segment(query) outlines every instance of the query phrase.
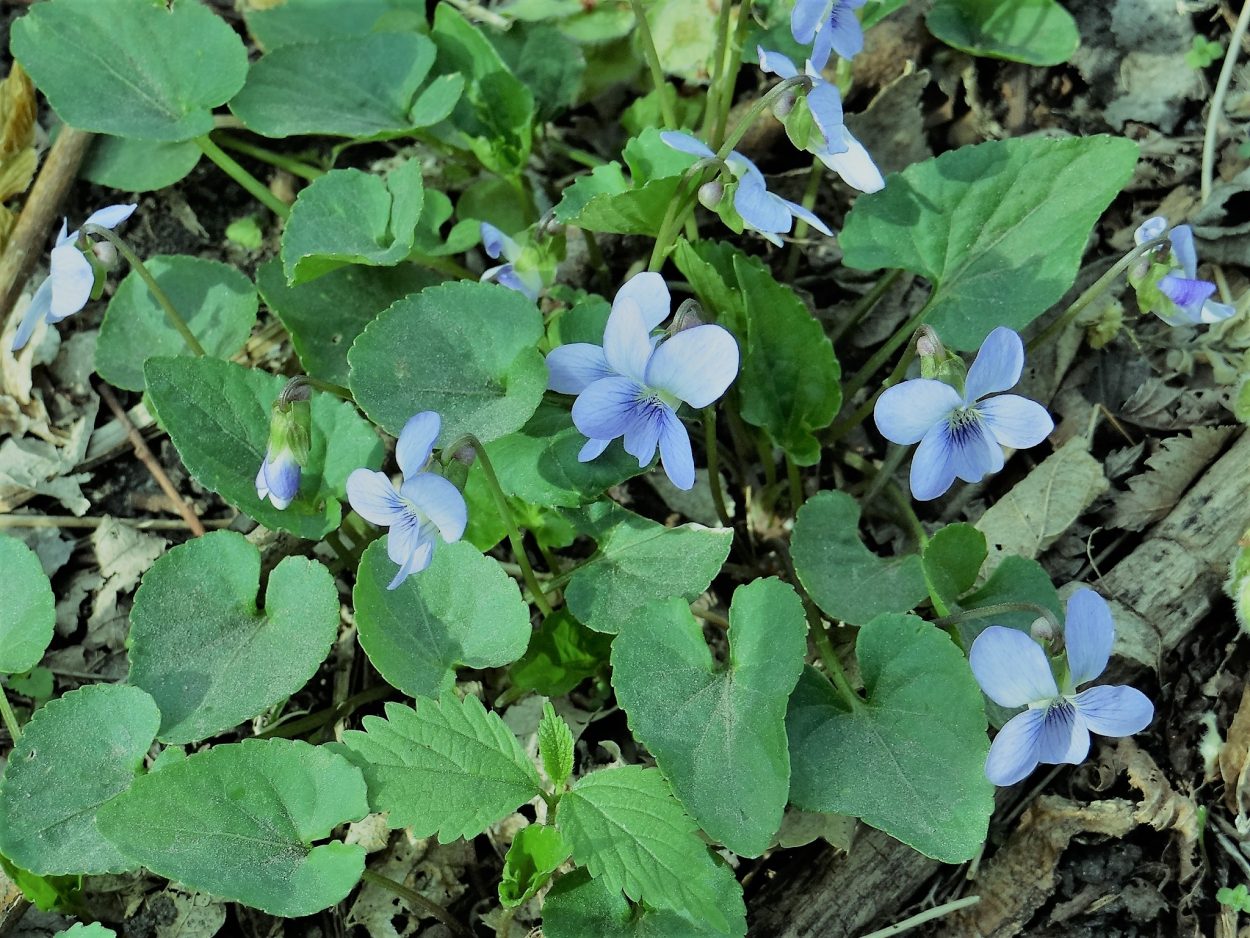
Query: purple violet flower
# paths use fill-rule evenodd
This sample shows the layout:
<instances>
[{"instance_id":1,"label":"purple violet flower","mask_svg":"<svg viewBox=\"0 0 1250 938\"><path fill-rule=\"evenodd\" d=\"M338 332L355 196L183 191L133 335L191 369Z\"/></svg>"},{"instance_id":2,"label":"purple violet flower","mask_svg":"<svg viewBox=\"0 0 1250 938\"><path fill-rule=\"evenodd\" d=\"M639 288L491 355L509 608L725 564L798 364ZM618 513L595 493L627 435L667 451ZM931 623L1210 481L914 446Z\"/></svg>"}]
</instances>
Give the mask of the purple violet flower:
<instances>
[{"instance_id":1,"label":"purple violet flower","mask_svg":"<svg viewBox=\"0 0 1250 938\"><path fill-rule=\"evenodd\" d=\"M1023 343L1017 333L1002 326L990 332L968 371L962 394L949 384L930 378L909 379L884 391L875 405L874 418L879 431L890 441L905 445L919 442L909 474L913 498L928 501L946 492L957 477L971 484L1002 468L1004 461L1003 446L1018 449L1032 447L1046 438L1054 428L1053 420L1040 404L1017 395L1002 394L982 400L988 395L1010 389L1020 380L1024 359Z\"/></svg>"},{"instance_id":2,"label":"purple violet flower","mask_svg":"<svg viewBox=\"0 0 1250 938\"><path fill-rule=\"evenodd\" d=\"M1211 299L1216 290L1215 283L1197 278L1197 259L1192 230L1189 225L1177 225L1168 232L1171 250L1150 260L1144 259L1137 272L1130 272L1130 277L1145 311L1152 312L1169 325L1177 326L1215 323L1229 318L1236 312L1235 307ZM1135 231L1135 243L1140 245L1161 237L1167 229L1167 220L1161 215L1145 220Z\"/></svg>"},{"instance_id":3,"label":"purple violet flower","mask_svg":"<svg viewBox=\"0 0 1250 938\"><path fill-rule=\"evenodd\" d=\"M404 478L398 490L384 473L361 468L354 470L345 483L351 507L370 523L389 528L387 548L389 558L400 567L387 589L394 590L409 576L428 567L439 538L447 542L459 541L467 525L467 507L462 493L449 480L426 470L441 427L441 419L438 413L427 411L415 415L407 421L398 439L395 455Z\"/></svg>"},{"instance_id":4,"label":"purple violet flower","mask_svg":"<svg viewBox=\"0 0 1250 938\"><path fill-rule=\"evenodd\" d=\"M796 0L791 19L792 36L801 45L814 44L810 59L816 69L824 69L832 50L844 59L850 59L863 50L864 41L863 30L855 11L865 5L866 0Z\"/></svg>"},{"instance_id":5,"label":"purple violet flower","mask_svg":"<svg viewBox=\"0 0 1250 938\"><path fill-rule=\"evenodd\" d=\"M1130 736L1146 728L1154 717L1154 706L1144 694L1130 686L1098 686L1077 692L1077 688L1103 674L1114 642L1114 623L1107 602L1093 590L1083 589L1074 593L1067 603L1065 628L1066 666L1058 683L1043 648L1022 631L998 626L987 627L973 642L968 661L983 692L1002 707L1028 707L1003 725L991 746L985 769L988 779L997 786L1013 785L1027 776L1040 764L1080 764L1089 753L1091 732L1108 737Z\"/></svg>"},{"instance_id":6,"label":"purple violet flower","mask_svg":"<svg viewBox=\"0 0 1250 938\"><path fill-rule=\"evenodd\" d=\"M575 427L589 438L579 454L579 461L587 462L601 455L613 439L622 436L625 450L638 459L640 468L650 463L658 446L664 471L676 487L687 490L694 486L695 472L689 436L676 411L682 402L696 408L708 407L723 395L739 371L739 349L728 330L713 324L696 325L669 336L652 337L651 333L671 312L671 300L667 286L658 274L644 271L627 281L616 294L605 330L602 347L587 343L572 343L554 348L547 357L550 390L578 396L571 411Z\"/></svg>"},{"instance_id":7,"label":"purple violet flower","mask_svg":"<svg viewBox=\"0 0 1250 938\"><path fill-rule=\"evenodd\" d=\"M480 229L484 249L490 258L497 259L502 256L506 263L487 269L479 279L484 282L493 281L524 295L532 301L536 301L543 286L542 276L539 272L532 270L519 270L515 265L522 253L520 245L513 239L494 226L482 221Z\"/></svg>"}]
</instances>

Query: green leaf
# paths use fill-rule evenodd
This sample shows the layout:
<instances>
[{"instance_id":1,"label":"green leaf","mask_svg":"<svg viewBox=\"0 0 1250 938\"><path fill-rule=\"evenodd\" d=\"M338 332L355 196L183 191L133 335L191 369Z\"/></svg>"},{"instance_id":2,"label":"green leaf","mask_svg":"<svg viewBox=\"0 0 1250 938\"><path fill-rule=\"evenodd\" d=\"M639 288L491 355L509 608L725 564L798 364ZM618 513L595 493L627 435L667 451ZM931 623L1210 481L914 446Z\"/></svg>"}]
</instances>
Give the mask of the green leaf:
<instances>
[{"instance_id":1,"label":"green leaf","mask_svg":"<svg viewBox=\"0 0 1250 938\"><path fill-rule=\"evenodd\" d=\"M570 729L565 721L557 715L551 702L544 702L543 715L538 728L538 741L540 755L543 761L544 768L556 789L561 788L571 775L573 768L574 740Z\"/></svg>"},{"instance_id":2,"label":"green leaf","mask_svg":"<svg viewBox=\"0 0 1250 938\"><path fill-rule=\"evenodd\" d=\"M859 504L845 492L819 492L801 508L796 518L791 541L791 550L797 576L808 594L828 616L853 624L863 624L881 613L909 611L928 595L921 557L912 554L886 559L877 555L864 546L858 534Z\"/></svg>"},{"instance_id":3,"label":"green leaf","mask_svg":"<svg viewBox=\"0 0 1250 938\"><path fill-rule=\"evenodd\" d=\"M291 286L287 284L280 260L273 258L257 268L257 286L266 304L287 329L301 364L308 375L344 386L348 380L347 354L354 340L377 315L397 300L441 281L442 277L411 264L385 268L350 265L329 272L309 282Z\"/></svg>"},{"instance_id":4,"label":"green leaf","mask_svg":"<svg viewBox=\"0 0 1250 938\"><path fill-rule=\"evenodd\" d=\"M426 37L418 34L381 32L362 36L335 38L306 44L284 45L253 64L243 88L230 102L231 111L251 130L263 136L279 138L302 134L320 134L360 139L396 136L440 122L450 114L462 92L463 80L459 75L445 75L422 87L436 56L434 44Z\"/></svg>"},{"instance_id":5,"label":"green leaf","mask_svg":"<svg viewBox=\"0 0 1250 938\"><path fill-rule=\"evenodd\" d=\"M739 266L751 282L762 280L769 272L759 259L746 255L726 242L702 240L691 243L680 237L676 243L671 256L675 264L690 283L706 311L715 315L716 321L740 337L748 335L744 295L739 286Z\"/></svg>"},{"instance_id":6,"label":"green leaf","mask_svg":"<svg viewBox=\"0 0 1250 938\"><path fill-rule=\"evenodd\" d=\"M794 589L772 577L738 588L730 609L729 650L725 667L718 667L706 644L701 626L680 599L646 606L613 642L613 685L635 735L650 750L681 802L709 836L738 854L753 857L767 849L780 826L788 796L790 769L785 727L787 701L802 669L807 648L804 609Z\"/></svg>"},{"instance_id":7,"label":"green leaf","mask_svg":"<svg viewBox=\"0 0 1250 938\"><path fill-rule=\"evenodd\" d=\"M505 908L514 908L529 900L548 882L551 876L569 855L570 850L557 829L532 823L517 833L506 855L498 889L501 905Z\"/></svg>"},{"instance_id":8,"label":"green leaf","mask_svg":"<svg viewBox=\"0 0 1250 938\"><path fill-rule=\"evenodd\" d=\"M608 660L612 640L610 636L588 629L576 620L567 610L561 609L546 618L531 639L524 657L512 666L509 677L517 690L532 690L544 696L557 697L565 695L587 678L603 670Z\"/></svg>"},{"instance_id":9,"label":"green leaf","mask_svg":"<svg viewBox=\"0 0 1250 938\"><path fill-rule=\"evenodd\" d=\"M130 681L152 695L163 713L159 738L166 743L192 743L234 727L294 694L315 674L336 638L339 625L339 601L332 575L321 563L303 557L287 556L272 570L264 587L264 609L257 606L261 569L261 552L237 532L219 531L180 544L158 559L144 577L131 610L129 639Z\"/></svg>"},{"instance_id":10,"label":"green leaf","mask_svg":"<svg viewBox=\"0 0 1250 938\"><path fill-rule=\"evenodd\" d=\"M505 32L492 33L489 38L509 68L532 92L536 108L535 123L549 122L575 104L586 67L586 60L581 47L552 26L544 23L532 24L521 21L515 23Z\"/></svg>"},{"instance_id":11,"label":"green leaf","mask_svg":"<svg viewBox=\"0 0 1250 938\"><path fill-rule=\"evenodd\" d=\"M630 174L628 180L620 163L614 162L597 167L589 174L578 178L565 192L553 211L558 221L594 231L655 236L676 193L684 173L697 160L694 156L675 150L662 142L657 128L651 128L626 143L623 155Z\"/></svg>"},{"instance_id":12,"label":"green leaf","mask_svg":"<svg viewBox=\"0 0 1250 938\"><path fill-rule=\"evenodd\" d=\"M1073 283L1091 230L1102 212L1131 177L1139 149L1127 139L1098 135L1082 138L1017 138L961 147L892 175L882 191L858 197L839 237L846 265L859 269L900 268L922 275L933 283L926 322L936 329L945 344L959 350L973 350L998 325L1020 330L1063 296Z\"/></svg>"},{"instance_id":13,"label":"green leaf","mask_svg":"<svg viewBox=\"0 0 1250 938\"><path fill-rule=\"evenodd\" d=\"M76 923L69 928L59 932L52 938L116 938L116 932L96 922L91 924Z\"/></svg>"},{"instance_id":14,"label":"green leaf","mask_svg":"<svg viewBox=\"0 0 1250 938\"><path fill-rule=\"evenodd\" d=\"M228 358L243 347L256 320L258 302L255 288L247 277L230 265L209 259L182 255L160 255L145 260L146 266L209 356ZM193 355L140 276L132 270L121 282L108 305L96 346L96 371L113 386L139 392L145 389L143 364L149 357Z\"/></svg>"},{"instance_id":15,"label":"green leaf","mask_svg":"<svg viewBox=\"0 0 1250 938\"><path fill-rule=\"evenodd\" d=\"M701 871L730 925L724 930L713 928L703 917L674 910L634 906L617 890L612 889L602 878L592 878L588 870L580 868L560 878L544 898L542 927L545 938L675 938L716 938L721 935L739 938L746 935L746 915L741 889L731 869L724 863L714 858L713 865Z\"/></svg>"},{"instance_id":16,"label":"green leaf","mask_svg":"<svg viewBox=\"0 0 1250 938\"><path fill-rule=\"evenodd\" d=\"M343 740L365 772L372 810L386 812L390 828L411 827L413 836L424 837L437 833L440 843L476 836L539 794L542 787L536 770L506 723L473 696L460 700L448 693L439 700L418 699L416 709L393 703L385 704L386 719L367 715L362 722L366 731L345 731Z\"/></svg>"},{"instance_id":17,"label":"green leaf","mask_svg":"<svg viewBox=\"0 0 1250 938\"><path fill-rule=\"evenodd\" d=\"M926 16L926 24L933 35L947 44L971 55L998 58L1039 66L1059 65L1067 61L1078 47L1080 38L1074 18L1054 0L937 0Z\"/></svg>"},{"instance_id":18,"label":"green leaf","mask_svg":"<svg viewBox=\"0 0 1250 938\"><path fill-rule=\"evenodd\" d=\"M969 610L1007 603L1028 602L1047 608L1059 619L1063 619L1063 605L1049 575L1036 560L1009 554L978 590L961 601L959 607ZM1040 613L1032 611L998 613L990 618L970 619L961 622L957 625L964 648L970 648L977 635L990 625L999 625L1027 632Z\"/></svg>"},{"instance_id":19,"label":"green leaf","mask_svg":"<svg viewBox=\"0 0 1250 938\"><path fill-rule=\"evenodd\" d=\"M522 295L496 284L461 281L431 287L395 303L375 319L357 339L349 352L350 384L360 408L376 423L396 437L412 414L431 409L442 415L442 446L470 433L487 443L524 427L539 404L547 381L546 365L534 346L542 334L542 317L537 307Z\"/></svg>"},{"instance_id":20,"label":"green leaf","mask_svg":"<svg viewBox=\"0 0 1250 938\"><path fill-rule=\"evenodd\" d=\"M158 190L172 185L188 175L199 161L202 151L193 141L159 142L101 135L95 138L80 171L81 177L95 184L128 192L142 192Z\"/></svg>"},{"instance_id":21,"label":"green leaf","mask_svg":"<svg viewBox=\"0 0 1250 938\"><path fill-rule=\"evenodd\" d=\"M960 596L972 588L988 553L985 536L972 525L958 522L942 528L929 539L923 550L923 568L930 591L949 607Z\"/></svg>"},{"instance_id":22,"label":"green leaf","mask_svg":"<svg viewBox=\"0 0 1250 938\"><path fill-rule=\"evenodd\" d=\"M283 268L289 284L294 285L309 281L348 263L391 268L407 258L413 247L416 227L422 211L424 193L420 163L413 159L395 166L385 178L355 169L332 170L299 192L282 236Z\"/></svg>"},{"instance_id":23,"label":"green leaf","mask_svg":"<svg viewBox=\"0 0 1250 938\"><path fill-rule=\"evenodd\" d=\"M300 741L279 739L253 740L213 747L137 780L132 789L103 808L100 817L100 830L126 854L152 872L196 889L279 916L294 917L312 914L342 901L359 880L364 868L364 848L334 840L322 843L338 825L363 818L368 810L365 785L359 771L341 756Z\"/></svg>"},{"instance_id":24,"label":"green leaf","mask_svg":"<svg viewBox=\"0 0 1250 938\"><path fill-rule=\"evenodd\" d=\"M98 808L131 786L156 735L162 717L153 700L140 688L118 684L92 684L67 693L36 711L10 753L0 784L0 852L24 869L37 874L117 873L135 869L135 864L102 836L96 825Z\"/></svg>"},{"instance_id":25,"label":"green leaf","mask_svg":"<svg viewBox=\"0 0 1250 938\"><path fill-rule=\"evenodd\" d=\"M339 525L346 477L357 467L379 468L383 447L374 432L350 404L323 393L313 394L311 454L303 471L299 497L284 511L257 497L254 483L268 444L271 405L286 383L284 378L213 358L149 358L144 371L150 400L190 473L199 483L220 494L229 503L271 529L287 531L303 538L318 539Z\"/></svg>"},{"instance_id":26,"label":"green leaf","mask_svg":"<svg viewBox=\"0 0 1250 938\"><path fill-rule=\"evenodd\" d=\"M608 502L595 502L580 514L581 521L598 545L598 552L574 572L565 593L569 610L590 629L615 634L633 617L634 610L650 601L680 596L690 603L705 591L726 560L734 536L730 529L711 529L691 522L671 529Z\"/></svg>"},{"instance_id":27,"label":"green leaf","mask_svg":"<svg viewBox=\"0 0 1250 938\"><path fill-rule=\"evenodd\" d=\"M77 875L43 877L22 869L0 854L0 870L20 889L23 896L40 911L70 912L81 907L83 876ZM77 925L73 928L81 928L85 926Z\"/></svg>"},{"instance_id":28,"label":"green leaf","mask_svg":"<svg viewBox=\"0 0 1250 938\"><path fill-rule=\"evenodd\" d=\"M522 656L531 633L528 607L514 581L491 559L466 542L439 544L430 567L391 590L387 588L396 573L396 564L387 557L385 541L379 539L369 546L361 560L353 595L359 639L374 666L389 683L410 696L437 697L454 686L457 667L487 668L505 666Z\"/></svg>"},{"instance_id":29,"label":"green leaf","mask_svg":"<svg viewBox=\"0 0 1250 938\"><path fill-rule=\"evenodd\" d=\"M55 600L50 583L36 554L18 539L0 533L0 570L4 571L6 595L0 606L0 673L11 674L26 672L38 665L52 639L55 622Z\"/></svg>"},{"instance_id":30,"label":"green leaf","mask_svg":"<svg viewBox=\"0 0 1250 938\"><path fill-rule=\"evenodd\" d=\"M802 809L855 816L932 858L952 864L973 858L984 840L993 806L993 787L983 775L988 743L981 693L963 655L946 634L914 616L889 614L876 617L859 631L856 652L868 699L849 706L819 672L807 667L791 699L787 722L792 766L791 801Z\"/></svg>"},{"instance_id":31,"label":"green leaf","mask_svg":"<svg viewBox=\"0 0 1250 938\"><path fill-rule=\"evenodd\" d=\"M813 433L830 425L841 407L840 366L829 338L805 305L790 288L776 282L766 266L734 258L734 268L745 305L747 329L742 371L737 386L742 403L740 416L748 423L765 429L775 445L786 451L799 466L815 465L821 457L821 443Z\"/></svg>"},{"instance_id":32,"label":"green leaf","mask_svg":"<svg viewBox=\"0 0 1250 938\"><path fill-rule=\"evenodd\" d=\"M367 35L380 25L378 21L392 10L394 5L386 0L354 0L348 5L339 0L285 0L280 4L262 9L244 8L243 15L249 32L261 48L269 52L286 45L323 41L327 39Z\"/></svg>"},{"instance_id":33,"label":"green leaf","mask_svg":"<svg viewBox=\"0 0 1250 938\"><path fill-rule=\"evenodd\" d=\"M623 892L631 899L655 907L678 910L725 933L731 932L730 920L711 884L710 864L715 862L697 833L697 824L685 813L658 769L627 765L598 770L582 778L560 800L557 823L577 863L588 868L592 876L601 877L609 888Z\"/></svg>"},{"instance_id":34,"label":"green leaf","mask_svg":"<svg viewBox=\"0 0 1250 938\"><path fill-rule=\"evenodd\" d=\"M78 129L147 140L183 141L213 130L212 108L227 102L242 86L249 66L243 42L226 23L197 1L179 0L170 8L143 0L54 0L34 6L12 25L11 50L65 123Z\"/></svg>"}]
</instances>

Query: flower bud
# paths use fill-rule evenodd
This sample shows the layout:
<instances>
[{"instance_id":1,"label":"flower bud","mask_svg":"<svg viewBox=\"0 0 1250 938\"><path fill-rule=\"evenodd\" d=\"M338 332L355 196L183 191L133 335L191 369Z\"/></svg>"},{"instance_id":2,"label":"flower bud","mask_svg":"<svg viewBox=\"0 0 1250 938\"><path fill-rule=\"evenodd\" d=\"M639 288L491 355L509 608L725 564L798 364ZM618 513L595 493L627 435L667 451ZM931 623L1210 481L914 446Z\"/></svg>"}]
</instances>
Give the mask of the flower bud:
<instances>
[{"instance_id":1,"label":"flower bud","mask_svg":"<svg viewBox=\"0 0 1250 938\"><path fill-rule=\"evenodd\" d=\"M920 359L922 377L929 378L937 377L941 367L948 357L947 352L934 329L927 325L921 327L916 337L916 352Z\"/></svg>"},{"instance_id":2,"label":"flower bud","mask_svg":"<svg viewBox=\"0 0 1250 938\"><path fill-rule=\"evenodd\" d=\"M787 115L791 112L795 105L798 96L791 90L785 92L778 97L774 103L772 109L775 116L779 119L784 120Z\"/></svg>"},{"instance_id":3,"label":"flower bud","mask_svg":"<svg viewBox=\"0 0 1250 938\"><path fill-rule=\"evenodd\" d=\"M298 385L294 388L289 385L272 407L269 439L266 454L256 478L257 495L262 501L268 498L277 509L286 509L298 494L302 468L307 463L311 439L311 408L307 398L308 390L306 385ZM290 400L288 393L302 395L302 399Z\"/></svg>"},{"instance_id":4,"label":"flower bud","mask_svg":"<svg viewBox=\"0 0 1250 938\"><path fill-rule=\"evenodd\" d=\"M98 242L91 242L91 249L96 259L102 267L107 270L111 270L116 267L118 259L118 255L116 247L110 242L106 241L100 241Z\"/></svg>"},{"instance_id":5,"label":"flower bud","mask_svg":"<svg viewBox=\"0 0 1250 938\"><path fill-rule=\"evenodd\" d=\"M724 196L724 185L718 180L713 180L702 185L698 191L698 197L699 201L702 205L710 210L715 211Z\"/></svg>"},{"instance_id":6,"label":"flower bud","mask_svg":"<svg viewBox=\"0 0 1250 938\"><path fill-rule=\"evenodd\" d=\"M693 299L686 299L678 308L669 327L668 332L670 336L702 324L700 316L701 308L698 302Z\"/></svg>"},{"instance_id":7,"label":"flower bud","mask_svg":"<svg viewBox=\"0 0 1250 938\"><path fill-rule=\"evenodd\" d=\"M1045 646L1050 646L1054 644L1058 637L1053 624L1050 620L1045 617L1039 617L1030 625L1030 634L1032 638Z\"/></svg>"}]
</instances>

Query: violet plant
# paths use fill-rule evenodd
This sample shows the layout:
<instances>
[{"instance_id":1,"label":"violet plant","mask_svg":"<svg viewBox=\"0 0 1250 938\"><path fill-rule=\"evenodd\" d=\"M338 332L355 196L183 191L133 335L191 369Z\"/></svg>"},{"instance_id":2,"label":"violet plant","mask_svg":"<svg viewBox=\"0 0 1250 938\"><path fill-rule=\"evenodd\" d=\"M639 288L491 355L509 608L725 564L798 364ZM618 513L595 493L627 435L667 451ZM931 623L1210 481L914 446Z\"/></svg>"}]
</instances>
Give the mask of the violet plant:
<instances>
[{"instance_id":1,"label":"violet plant","mask_svg":"<svg viewBox=\"0 0 1250 938\"><path fill-rule=\"evenodd\" d=\"M682 58L656 42L640 2L635 38L655 87L633 97L620 162L571 144L567 111L597 93L593 74L620 45L599 40L594 10L550 14L542 32L500 5L476 24L451 2L368 31L299 3L244 12L241 32L195 0L44 0L15 20L10 47L66 127L100 134L92 181L122 191L165 189L206 158L259 203L265 239L253 276L221 261L180 255L142 259L115 230L136 206L112 205L60 237L10 348L103 298L106 244L131 265L108 302L95 354L100 377L144 398L187 470L231 527L175 545L145 573L130 615L128 679L70 689L22 723L3 694L0 709L14 744L0 783L0 852L26 888L71 909L62 878L141 870L277 916L303 917L385 889L462 935L469 907L443 908L386 875L344 826L365 819L444 843L493 831L505 845L494 925L525 915L550 938L575 938L595 915L605 934L746 935L743 889L725 855L755 859L774 847L787 809L853 817L942 862L962 863L982 852L998 786L1019 783L1040 763L1081 763L1096 736L1128 736L1150 725L1154 706L1135 688L1092 686L1115 649L1109 606L1089 588L1073 592L1059 638L1059 594L1035 558L990 559L986 535L929 507L962 479L990 504L1046 454L1055 426L1046 403L1015 393L1040 318L1067 327L1088 297L1063 310L1096 223L1132 175L1139 148L1124 137L1022 137L961 147L885 174L845 125L844 104L862 102L845 62L864 48L865 0L801 0L776 6L802 57L757 47L750 2L721 5L705 87L674 94ZM1152 218L1138 232L1139 248L1091 290L1133 285L1142 308L1178 325L1233 316L1199 274L1191 230ZM34 668L53 639L53 591L36 562L0 536L0 556L27 605L0 618L0 674ZM882 272L851 313L833 281L799 293L795 270L832 255L850 270ZM262 303L290 344L261 363L244 348ZM594 717L619 706L630 741L604 758ZM778 118L794 148L751 149L749 131ZM352 641L363 652L323 710L319 695ZM292 204L253 173L272 168L300 182ZM908 292L891 314L882 301L898 279L928 284ZM993 733L985 699L1020 711ZM859 525L865 508L892 533L867 540ZM1053 622L1043 649L1020 612ZM285 534L283 546L239 533L245 524ZM911 444L910 499L894 477ZM783 171L811 162L806 192ZM709 646L701 620L727 629Z\"/></svg>"}]
</instances>

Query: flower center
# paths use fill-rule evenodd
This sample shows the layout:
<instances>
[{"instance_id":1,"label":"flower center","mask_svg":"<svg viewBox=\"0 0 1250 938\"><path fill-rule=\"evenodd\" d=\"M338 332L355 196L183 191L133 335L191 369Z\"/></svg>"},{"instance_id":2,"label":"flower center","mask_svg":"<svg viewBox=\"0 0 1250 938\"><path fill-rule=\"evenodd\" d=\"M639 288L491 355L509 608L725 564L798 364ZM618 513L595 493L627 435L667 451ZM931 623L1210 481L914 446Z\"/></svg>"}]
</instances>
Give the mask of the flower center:
<instances>
[{"instance_id":1,"label":"flower center","mask_svg":"<svg viewBox=\"0 0 1250 938\"><path fill-rule=\"evenodd\" d=\"M974 405L957 408L951 412L948 418L948 425L951 436L956 443L962 443L979 434L983 417Z\"/></svg>"},{"instance_id":2,"label":"flower center","mask_svg":"<svg viewBox=\"0 0 1250 938\"><path fill-rule=\"evenodd\" d=\"M638 405L649 410L662 407L676 412L680 402L676 397L662 390L640 385L636 400Z\"/></svg>"}]
</instances>

